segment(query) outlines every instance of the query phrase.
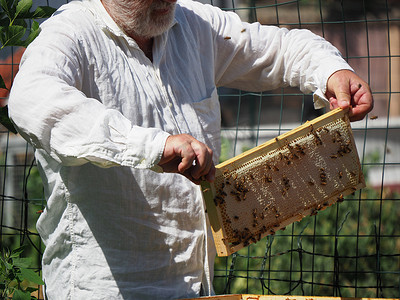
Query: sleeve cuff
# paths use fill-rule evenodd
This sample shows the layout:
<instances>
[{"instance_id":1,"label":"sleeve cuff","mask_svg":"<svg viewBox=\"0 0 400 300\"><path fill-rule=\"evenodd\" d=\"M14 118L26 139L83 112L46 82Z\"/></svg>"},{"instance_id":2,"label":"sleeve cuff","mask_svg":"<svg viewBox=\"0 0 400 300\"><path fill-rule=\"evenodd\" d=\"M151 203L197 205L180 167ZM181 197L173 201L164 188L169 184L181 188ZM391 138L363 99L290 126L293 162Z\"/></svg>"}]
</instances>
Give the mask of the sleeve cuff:
<instances>
[{"instance_id":1,"label":"sleeve cuff","mask_svg":"<svg viewBox=\"0 0 400 300\"><path fill-rule=\"evenodd\" d=\"M133 127L128 137L128 141L123 165L141 169L150 169L157 172L162 172L162 168L157 165L161 158L164 151L165 143L170 134L160 129L154 128L143 128L135 126Z\"/></svg>"}]
</instances>

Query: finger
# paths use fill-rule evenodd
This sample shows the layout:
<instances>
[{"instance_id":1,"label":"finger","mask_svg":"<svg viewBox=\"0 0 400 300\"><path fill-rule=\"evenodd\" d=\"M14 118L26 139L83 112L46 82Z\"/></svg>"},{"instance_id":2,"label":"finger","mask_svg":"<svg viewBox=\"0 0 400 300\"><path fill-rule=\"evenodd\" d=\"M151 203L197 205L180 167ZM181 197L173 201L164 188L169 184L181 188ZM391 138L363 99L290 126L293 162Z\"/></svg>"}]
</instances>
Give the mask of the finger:
<instances>
[{"instance_id":1,"label":"finger","mask_svg":"<svg viewBox=\"0 0 400 300\"><path fill-rule=\"evenodd\" d=\"M339 107L337 101L337 99L333 97L330 97L329 100L330 105L330 109L332 110Z\"/></svg>"},{"instance_id":2,"label":"finger","mask_svg":"<svg viewBox=\"0 0 400 300\"><path fill-rule=\"evenodd\" d=\"M206 176L206 180L209 182L213 182L215 179L215 175L216 169L214 165L214 164L213 162L211 167L210 170Z\"/></svg>"},{"instance_id":3,"label":"finger","mask_svg":"<svg viewBox=\"0 0 400 300\"><path fill-rule=\"evenodd\" d=\"M370 89L367 83L363 82L359 83L357 88L353 96L352 109L350 112L350 120L353 121L357 121L363 119L366 115L368 113L373 109L373 97Z\"/></svg>"},{"instance_id":4,"label":"finger","mask_svg":"<svg viewBox=\"0 0 400 300\"><path fill-rule=\"evenodd\" d=\"M354 105L349 115L351 121L358 121L363 119L373 108L373 99L368 95L363 96L367 99L360 101Z\"/></svg>"},{"instance_id":5,"label":"finger","mask_svg":"<svg viewBox=\"0 0 400 300\"><path fill-rule=\"evenodd\" d=\"M197 178L197 179L192 176L192 170L194 167L193 165L192 167L186 170L182 173L181 174L194 183L198 185L201 183L201 179L199 178Z\"/></svg>"},{"instance_id":6,"label":"finger","mask_svg":"<svg viewBox=\"0 0 400 300\"><path fill-rule=\"evenodd\" d=\"M197 179L208 174L213 163L212 159L213 155L213 154L212 150L205 145L203 144L199 144L201 145L197 145L194 147L196 154L196 164L192 170L192 176Z\"/></svg>"},{"instance_id":7,"label":"finger","mask_svg":"<svg viewBox=\"0 0 400 300\"><path fill-rule=\"evenodd\" d=\"M193 162L195 161L196 157L196 155L190 144L186 144L180 151L181 161L178 165L178 170L180 173L184 173L187 170L193 166Z\"/></svg>"}]
</instances>

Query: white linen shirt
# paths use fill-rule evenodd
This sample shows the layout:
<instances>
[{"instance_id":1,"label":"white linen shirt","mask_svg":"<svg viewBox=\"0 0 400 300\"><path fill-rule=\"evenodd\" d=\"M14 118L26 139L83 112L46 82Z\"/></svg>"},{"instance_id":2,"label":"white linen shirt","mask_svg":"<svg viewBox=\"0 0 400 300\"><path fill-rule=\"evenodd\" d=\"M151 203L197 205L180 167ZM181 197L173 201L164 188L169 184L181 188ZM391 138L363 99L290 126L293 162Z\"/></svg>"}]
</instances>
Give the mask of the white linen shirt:
<instances>
[{"instance_id":1,"label":"white linen shirt","mask_svg":"<svg viewBox=\"0 0 400 300\"><path fill-rule=\"evenodd\" d=\"M171 134L188 133L213 148L216 163L220 150L220 111L216 86L222 86L254 91L263 91L282 86L299 86L303 92L317 91L322 96L328 77L337 70L350 68L332 45L307 30L293 30L243 23L236 14L224 12L214 7L187 0L178 0L174 22L169 31L154 39L152 63L132 40L118 27L107 13L99 0L71 1L63 6L41 26L41 33L25 52L9 98L10 115L21 135L35 147L35 153L45 188L47 206L37 222L37 228L46 246L43 257L43 273L48 299L168 299L199 296L201 285L206 295L212 293L212 271L215 254L200 189L181 175L161 173L157 163L161 157L167 137Z\"/></svg>"}]
</instances>

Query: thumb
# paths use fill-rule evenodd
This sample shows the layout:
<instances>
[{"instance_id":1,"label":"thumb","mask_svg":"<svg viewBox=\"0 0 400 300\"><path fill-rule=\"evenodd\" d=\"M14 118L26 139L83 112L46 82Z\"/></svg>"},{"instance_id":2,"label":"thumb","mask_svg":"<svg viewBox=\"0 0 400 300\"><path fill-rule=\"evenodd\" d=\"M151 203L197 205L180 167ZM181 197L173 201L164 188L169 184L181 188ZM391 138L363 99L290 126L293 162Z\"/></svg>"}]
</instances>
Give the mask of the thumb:
<instances>
[{"instance_id":1,"label":"thumb","mask_svg":"<svg viewBox=\"0 0 400 300\"><path fill-rule=\"evenodd\" d=\"M347 86L347 89L342 86L340 86L338 91L336 92L335 90L335 95L337 100L338 106L342 108L346 108L350 106L351 96L349 92L349 88Z\"/></svg>"},{"instance_id":2,"label":"thumb","mask_svg":"<svg viewBox=\"0 0 400 300\"><path fill-rule=\"evenodd\" d=\"M332 76L328 79L327 86L327 92L326 94L332 106L335 108L337 107L346 108L350 107L351 103L352 95L351 77L350 75L354 73L347 70L342 70L330 75Z\"/></svg>"}]
</instances>

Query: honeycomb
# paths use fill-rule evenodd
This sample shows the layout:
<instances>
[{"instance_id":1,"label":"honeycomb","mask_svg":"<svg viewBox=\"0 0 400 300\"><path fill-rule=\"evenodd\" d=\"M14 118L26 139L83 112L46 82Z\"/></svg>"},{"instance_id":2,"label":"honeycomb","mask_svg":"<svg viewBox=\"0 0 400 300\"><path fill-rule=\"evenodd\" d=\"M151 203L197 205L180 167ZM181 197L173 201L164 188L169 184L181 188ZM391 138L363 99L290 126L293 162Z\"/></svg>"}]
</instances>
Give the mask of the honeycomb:
<instances>
[{"instance_id":1,"label":"honeycomb","mask_svg":"<svg viewBox=\"0 0 400 300\"><path fill-rule=\"evenodd\" d=\"M203 192L218 254L220 256L229 255L252 243L255 243L265 236L272 234L288 225L309 215L313 215L339 201L343 201L343 197L364 186L364 180L348 117L346 111L337 109L244 153L217 166L216 178L213 184L202 183Z\"/></svg>"}]
</instances>

